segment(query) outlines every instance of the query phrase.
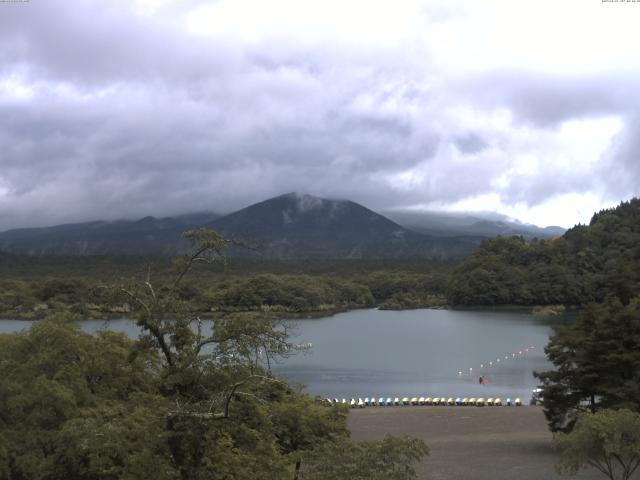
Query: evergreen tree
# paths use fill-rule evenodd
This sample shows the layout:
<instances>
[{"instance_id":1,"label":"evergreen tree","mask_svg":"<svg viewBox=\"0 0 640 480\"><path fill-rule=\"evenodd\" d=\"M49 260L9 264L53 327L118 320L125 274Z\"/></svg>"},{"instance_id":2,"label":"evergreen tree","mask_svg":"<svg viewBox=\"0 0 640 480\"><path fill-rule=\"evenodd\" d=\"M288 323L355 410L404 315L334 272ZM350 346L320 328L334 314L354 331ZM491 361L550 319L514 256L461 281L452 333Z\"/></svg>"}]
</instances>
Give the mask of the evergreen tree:
<instances>
[{"instance_id":1,"label":"evergreen tree","mask_svg":"<svg viewBox=\"0 0 640 480\"><path fill-rule=\"evenodd\" d=\"M591 304L574 324L556 327L555 332L545 350L549 359L557 369L535 374L542 382L545 413L552 430L571 430L578 413L584 411L594 412L603 408L627 408L640 411L640 298L635 298L627 305L623 305L618 299L611 297L604 304Z\"/></svg>"}]
</instances>

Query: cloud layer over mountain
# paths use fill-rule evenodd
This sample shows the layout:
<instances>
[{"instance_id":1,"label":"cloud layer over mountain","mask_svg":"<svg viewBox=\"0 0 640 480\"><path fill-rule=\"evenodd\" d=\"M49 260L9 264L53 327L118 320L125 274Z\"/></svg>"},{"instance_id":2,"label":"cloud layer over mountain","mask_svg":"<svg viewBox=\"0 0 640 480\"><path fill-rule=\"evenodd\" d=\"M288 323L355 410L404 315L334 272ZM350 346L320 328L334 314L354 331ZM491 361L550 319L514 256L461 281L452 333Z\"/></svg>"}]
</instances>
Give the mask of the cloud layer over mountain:
<instances>
[{"instance_id":1,"label":"cloud layer over mountain","mask_svg":"<svg viewBox=\"0 0 640 480\"><path fill-rule=\"evenodd\" d=\"M0 229L92 219L174 214L205 209L226 212L289 190L355 200L375 209L492 210L538 224L570 224L587 220L594 210L640 193L640 95L640 58L637 53L640 4L576 0L563 2L463 1L332 1L256 0L100 2L50 0L46 2L0 3Z\"/></svg>"}]
</instances>

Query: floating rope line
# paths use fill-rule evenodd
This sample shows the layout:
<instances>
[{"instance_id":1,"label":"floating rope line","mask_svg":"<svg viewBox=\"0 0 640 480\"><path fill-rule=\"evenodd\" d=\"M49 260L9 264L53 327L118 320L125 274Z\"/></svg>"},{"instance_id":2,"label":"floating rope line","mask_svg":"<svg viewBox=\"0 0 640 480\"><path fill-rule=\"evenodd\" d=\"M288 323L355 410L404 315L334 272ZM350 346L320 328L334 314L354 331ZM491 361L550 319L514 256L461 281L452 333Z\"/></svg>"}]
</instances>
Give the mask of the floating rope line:
<instances>
[{"instance_id":1,"label":"floating rope line","mask_svg":"<svg viewBox=\"0 0 640 480\"><path fill-rule=\"evenodd\" d=\"M524 356L536 348L532 345L524 348L516 352L512 352L510 355L508 354L497 356L495 360L491 360L487 362L479 363L480 370L485 370L494 367L498 367L501 363L503 364L511 360L520 358ZM474 367L469 367L468 370L462 371L464 370L458 370L458 377L473 376ZM485 383L487 379L482 374L479 378L479 383ZM468 374L464 373L468 371Z\"/></svg>"}]
</instances>

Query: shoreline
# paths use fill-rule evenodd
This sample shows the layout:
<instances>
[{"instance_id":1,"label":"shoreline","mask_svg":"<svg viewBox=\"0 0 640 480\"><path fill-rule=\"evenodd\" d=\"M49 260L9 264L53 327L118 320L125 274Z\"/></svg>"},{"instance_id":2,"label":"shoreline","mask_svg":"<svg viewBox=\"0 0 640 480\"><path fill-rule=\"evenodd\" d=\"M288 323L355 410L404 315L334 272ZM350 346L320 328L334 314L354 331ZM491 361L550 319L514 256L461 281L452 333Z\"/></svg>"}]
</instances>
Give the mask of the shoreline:
<instances>
[{"instance_id":1,"label":"shoreline","mask_svg":"<svg viewBox=\"0 0 640 480\"><path fill-rule=\"evenodd\" d=\"M398 312L416 310L441 310L464 311L509 311L527 313L545 318L548 315L536 315L533 311L537 306L504 305L488 306L479 305L473 306L454 305L439 306L441 305L410 307L395 309L380 308L380 304L373 306L350 307L321 310L314 310L298 312L252 310L206 311L196 313L203 320L211 320L224 315L243 313L263 313L262 317L266 319L298 320L313 319L328 317L332 317L338 314L352 311L363 310L397 311ZM113 320L132 317L122 317L128 312L115 312L83 317L80 321ZM45 316L32 317L18 316L4 317L0 315L0 321L36 321L43 320ZM565 315L570 315L580 311L580 306L567 306ZM563 315L550 315L548 317L559 317ZM56 313L54 309L46 313Z\"/></svg>"}]
</instances>

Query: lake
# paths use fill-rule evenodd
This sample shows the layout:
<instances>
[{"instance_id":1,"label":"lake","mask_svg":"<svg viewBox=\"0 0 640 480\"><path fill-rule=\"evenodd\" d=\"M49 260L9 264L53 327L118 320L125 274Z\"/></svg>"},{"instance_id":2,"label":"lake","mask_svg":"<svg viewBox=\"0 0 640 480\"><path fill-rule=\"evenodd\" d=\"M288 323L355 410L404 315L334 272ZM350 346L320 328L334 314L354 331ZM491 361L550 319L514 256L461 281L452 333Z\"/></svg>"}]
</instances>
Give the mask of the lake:
<instances>
[{"instance_id":1,"label":"lake","mask_svg":"<svg viewBox=\"0 0 640 480\"><path fill-rule=\"evenodd\" d=\"M393 397L398 396L479 397L519 397L527 402L537 384L532 372L550 368L543 351L551 332L550 318L537 317L523 311L503 310L434 310L428 309L393 311L367 309L350 311L329 317L290 321L295 328L293 342L313 344L311 352L297 354L274 366L275 371L293 383L305 385L308 393L325 397ZM137 327L130 319L82 322L82 329L93 332L105 327L137 336ZM31 323L23 321L0 320L0 332L21 330ZM478 381L481 374L485 380L482 385Z\"/></svg>"}]
</instances>

